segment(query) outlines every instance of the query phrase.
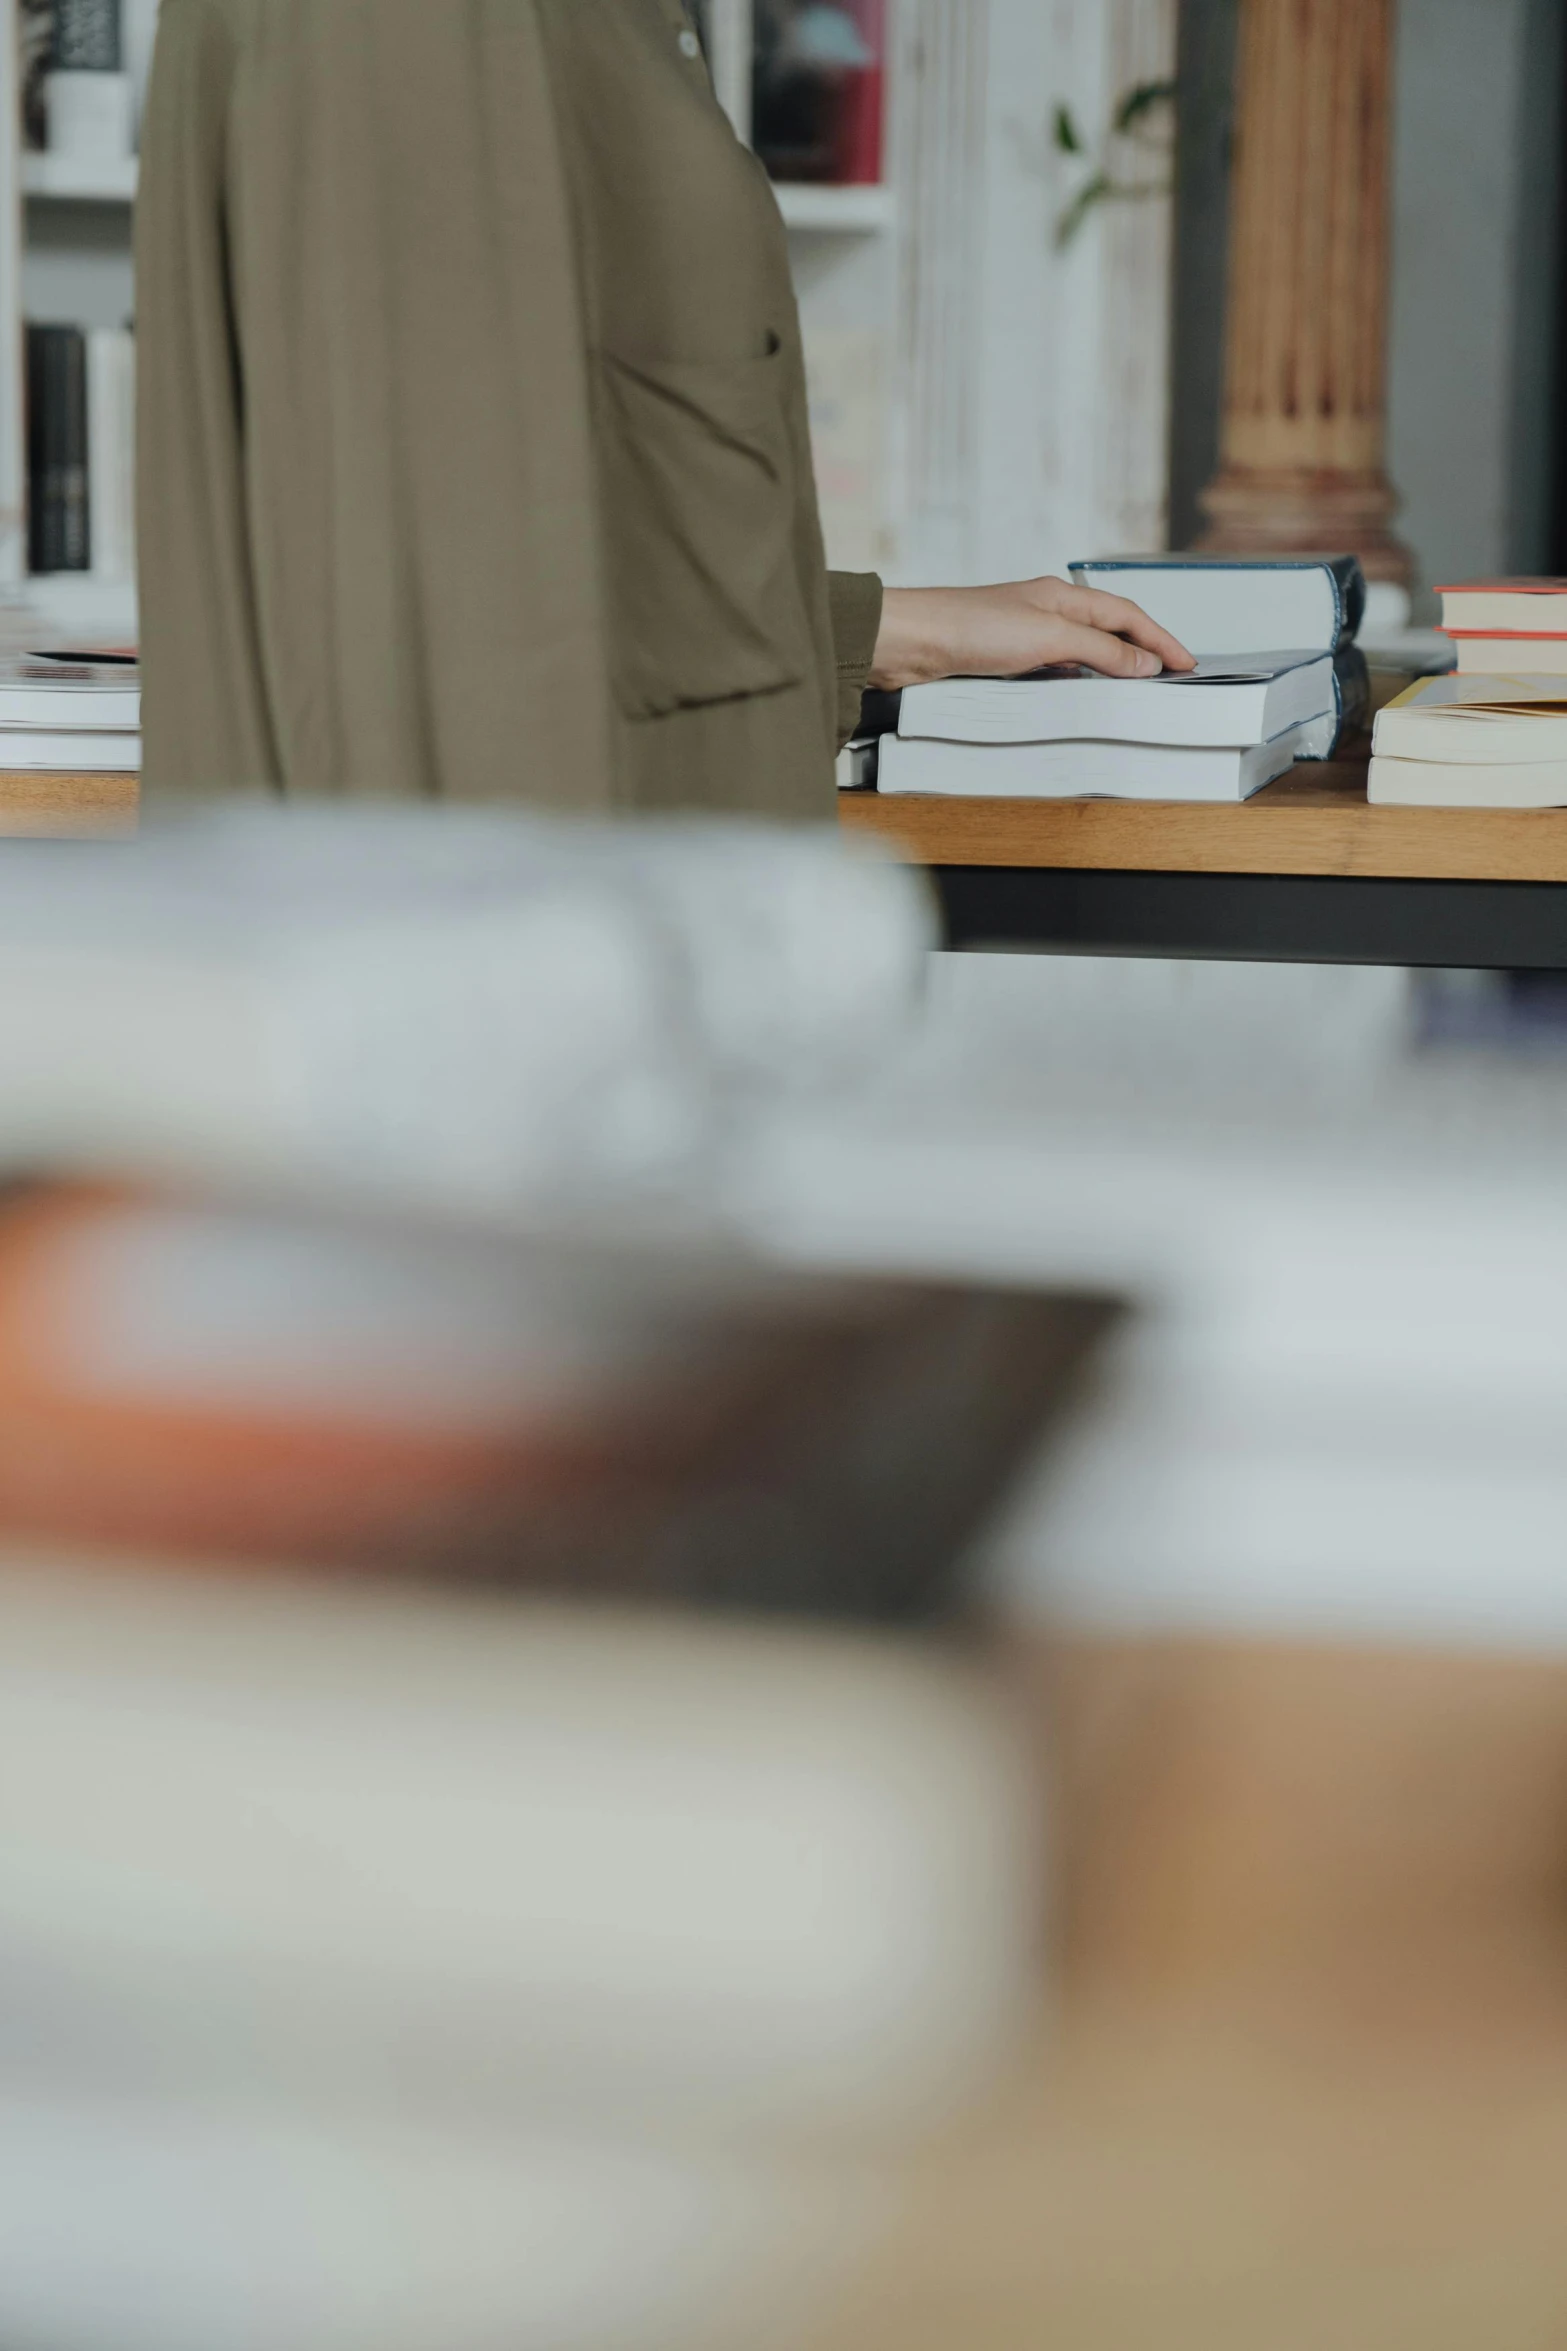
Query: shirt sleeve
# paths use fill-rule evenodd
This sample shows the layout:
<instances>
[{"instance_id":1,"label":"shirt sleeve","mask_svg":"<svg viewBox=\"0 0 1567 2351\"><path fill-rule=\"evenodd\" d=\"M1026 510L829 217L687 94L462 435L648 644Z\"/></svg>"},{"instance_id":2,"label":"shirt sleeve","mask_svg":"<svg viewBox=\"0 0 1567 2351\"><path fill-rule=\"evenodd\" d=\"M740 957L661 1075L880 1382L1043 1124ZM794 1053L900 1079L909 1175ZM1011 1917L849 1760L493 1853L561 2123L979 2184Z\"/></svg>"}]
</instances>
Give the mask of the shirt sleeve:
<instances>
[{"instance_id":1,"label":"shirt sleeve","mask_svg":"<svg viewBox=\"0 0 1567 2351\"><path fill-rule=\"evenodd\" d=\"M868 681L881 624L884 586L877 574L830 573L829 589L837 675L837 732L840 749L851 737L859 720L861 700Z\"/></svg>"}]
</instances>

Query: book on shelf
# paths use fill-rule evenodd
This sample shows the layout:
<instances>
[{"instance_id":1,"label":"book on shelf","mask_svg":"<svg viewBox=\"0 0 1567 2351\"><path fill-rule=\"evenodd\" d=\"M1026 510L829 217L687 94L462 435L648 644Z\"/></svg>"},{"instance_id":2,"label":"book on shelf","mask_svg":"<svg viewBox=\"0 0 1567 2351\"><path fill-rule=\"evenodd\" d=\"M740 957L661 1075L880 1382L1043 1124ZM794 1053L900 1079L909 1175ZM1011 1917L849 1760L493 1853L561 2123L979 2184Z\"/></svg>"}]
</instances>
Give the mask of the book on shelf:
<instances>
[{"instance_id":1,"label":"book on shelf","mask_svg":"<svg viewBox=\"0 0 1567 2351\"><path fill-rule=\"evenodd\" d=\"M1449 675L1418 680L1377 716L1367 793L1374 804L1541 809L1567 805L1567 682L1522 671L1515 674Z\"/></svg>"},{"instance_id":2,"label":"book on shelf","mask_svg":"<svg viewBox=\"0 0 1567 2351\"><path fill-rule=\"evenodd\" d=\"M1567 677L1567 580L1543 577L1472 581L1444 586L1442 631L1454 640L1459 673L1484 676L1519 672Z\"/></svg>"},{"instance_id":3,"label":"book on shelf","mask_svg":"<svg viewBox=\"0 0 1567 2351\"><path fill-rule=\"evenodd\" d=\"M134 337L130 329L84 329L71 325L37 323L27 328L29 560L34 573L89 572L103 581L128 581L134 577L135 383Z\"/></svg>"},{"instance_id":4,"label":"book on shelf","mask_svg":"<svg viewBox=\"0 0 1567 2351\"><path fill-rule=\"evenodd\" d=\"M90 564L93 575L100 580L129 582L135 577L135 340L129 329L94 329L87 336L87 492Z\"/></svg>"},{"instance_id":5,"label":"book on shelf","mask_svg":"<svg viewBox=\"0 0 1567 2351\"><path fill-rule=\"evenodd\" d=\"M58 70L118 74L122 63L122 29L120 0L52 0L53 27L50 62Z\"/></svg>"},{"instance_id":6,"label":"book on shelf","mask_svg":"<svg viewBox=\"0 0 1567 2351\"><path fill-rule=\"evenodd\" d=\"M776 181L846 186L879 184L883 179L886 52L886 0L831 0L829 5L800 6L798 0L755 0L752 93L752 143L763 165Z\"/></svg>"},{"instance_id":7,"label":"book on shelf","mask_svg":"<svg viewBox=\"0 0 1567 2351\"><path fill-rule=\"evenodd\" d=\"M1285 646L1333 652L1355 640L1364 619L1366 592L1360 562L1352 555L1255 558L1184 554L1101 557L1071 564L1070 573L1077 585L1128 598L1194 653L1260 654Z\"/></svg>"},{"instance_id":8,"label":"book on shelf","mask_svg":"<svg viewBox=\"0 0 1567 2351\"><path fill-rule=\"evenodd\" d=\"M31 323L27 329L27 426L30 568L35 572L87 571L90 559L87 493L87 418L86 339L79 327Z\"/></svg>"}]
</instances>

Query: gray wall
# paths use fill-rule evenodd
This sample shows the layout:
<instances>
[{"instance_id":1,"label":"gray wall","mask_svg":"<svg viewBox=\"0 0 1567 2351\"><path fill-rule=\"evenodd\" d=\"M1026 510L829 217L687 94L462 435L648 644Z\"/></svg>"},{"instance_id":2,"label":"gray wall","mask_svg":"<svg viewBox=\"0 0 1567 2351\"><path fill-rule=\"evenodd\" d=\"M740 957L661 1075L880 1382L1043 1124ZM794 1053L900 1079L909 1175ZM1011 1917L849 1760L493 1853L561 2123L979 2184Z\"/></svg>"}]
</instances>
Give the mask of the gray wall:
<instances>
[{"instance_id":1,"label":"gray wall","mask_svg":"<svg viewBox=\"0 0 1567 2351\"><path fill-rule=\"evenodd\" d=\"M1477 571L1542 569L1551 559L1557 434L1556 333L1559 310L1560 155L1564 72L1562 0L1402 0L1399 53L1389 451L1390 469L1406 504L1400 525L1423 585Z\"/></svg>"}]
</instances>

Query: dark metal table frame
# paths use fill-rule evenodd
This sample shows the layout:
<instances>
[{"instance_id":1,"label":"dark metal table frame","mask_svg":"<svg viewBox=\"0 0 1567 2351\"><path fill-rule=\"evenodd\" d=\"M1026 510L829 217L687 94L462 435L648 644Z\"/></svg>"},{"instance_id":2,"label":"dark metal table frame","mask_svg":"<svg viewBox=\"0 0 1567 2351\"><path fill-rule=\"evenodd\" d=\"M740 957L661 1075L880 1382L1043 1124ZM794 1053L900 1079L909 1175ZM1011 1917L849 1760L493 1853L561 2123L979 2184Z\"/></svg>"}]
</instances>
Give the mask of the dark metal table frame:
<instances>
[{"instance_id":1,"label":"dark metal table frame","mask_svg":"<svg viewBox=\"0 0 1567 2351\"><path fill-rule=\"evenodd\" d=\"M955 950L1023 948L1079 953L1463 968L1567 970L1567 883L1361 878L1319 875L1158 872L949 865L930 868L945 918L947 946Z\"/></svg>"}]
</instances>

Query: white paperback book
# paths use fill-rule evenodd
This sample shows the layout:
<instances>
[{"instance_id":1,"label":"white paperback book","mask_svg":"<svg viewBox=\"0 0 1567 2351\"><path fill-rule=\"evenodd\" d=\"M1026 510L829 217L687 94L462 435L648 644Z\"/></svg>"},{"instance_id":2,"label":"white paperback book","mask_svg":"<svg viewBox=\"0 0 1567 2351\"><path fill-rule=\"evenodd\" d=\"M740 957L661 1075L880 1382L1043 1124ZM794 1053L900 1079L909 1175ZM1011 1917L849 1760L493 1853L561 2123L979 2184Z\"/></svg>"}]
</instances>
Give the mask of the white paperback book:
<instances>
[{"instance_id":1,"label":"white paperback book","mask_svg":"<svg viewBox=\"0 0 1567 2351\"><path fill-rule=\"evenodd\" d=\"M140 723L139 667L133 662L81 661L48 654L27 654L0 662L0 729L74 733L79 732L135 733Z\"/></svg>"},{"instance_id":2,"label":"white paperback book","mask_svg":"<svg viewBox=\"0 0 1567 2351\"><path fill-rule=\"evenodd\" d=\"M63 773L136 773L141 766L141 737L134 732L44 730L6 725L0 727L0 771Z\"/></svg>"},{"instance_id":3,"label":"white paperback book","mask_svg":"<svg viewBox=\"0 0 1567 2351\"><path fill-rule=\"evenodd\" d=\"M1096 797L1223 803L1246 799L1310 752L1307 728L1293 728L1268 743L1251 746L1148 746L1108 740L978 745L887 736L881 740L878 785L880 793L1014 799Z\"/></svg>"},{"instance_id":4,"label":"white paperback book","mask_svg":"<svg viewBox=\"0 0 1567 2351\"><path fill-rule=\"evenodd\" d=\"M1329 655L1295 650L1250 657L1205 655L1192 673L1165 672L1148 679L1116 679L1073 670L1023 679L956 678L907 688L901 698L899 737L981 745L1081 742L1247 749L1273 742L1288 731L1337 712L1333 664Z\"/></svg>"},{"instance_id":5,"label":"white paperback book","mask_svg":"<svg viewBox=\"0 0 1567 2351\"><path fill-rule=\"evenodd\" d=\"M1376 717L1367 798L1380 804L1529 809L1567 805L1567 680L1521 672L1512 674L1448 675L1419 680Z\"/></svg>"}]
</instances>

